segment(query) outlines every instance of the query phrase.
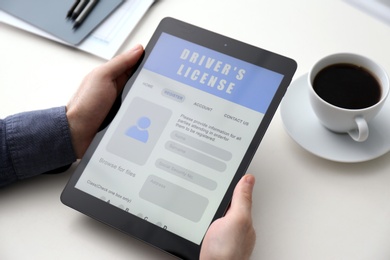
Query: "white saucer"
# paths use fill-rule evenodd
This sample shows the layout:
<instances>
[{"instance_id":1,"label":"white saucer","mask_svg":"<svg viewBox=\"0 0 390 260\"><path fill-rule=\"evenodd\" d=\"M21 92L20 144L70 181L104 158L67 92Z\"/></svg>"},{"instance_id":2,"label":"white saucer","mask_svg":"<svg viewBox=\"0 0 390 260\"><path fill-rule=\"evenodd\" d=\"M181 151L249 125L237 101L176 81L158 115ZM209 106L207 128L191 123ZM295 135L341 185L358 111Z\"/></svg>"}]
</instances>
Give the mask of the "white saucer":
<instances>
[{"instance_id":1,"label":"white saucer","mask_svg":"<svg viewBox=\"0 0 390 260\"><path fill-rule=\"evenodd\" d=\"M390 150L390 102L387 101L381 111L369 124L370 133L368 139L364 142L359 143L354 141L346 134L337 134L330 131L321 125L313 111L310 104L308 92L307 73L293 82L289 87L281 104L281 116L287 133L302 147L312 153L320 157L333 161L353 163L354 162L362 162L376 158L386 153Z\"/></svg>"}]
</instances>

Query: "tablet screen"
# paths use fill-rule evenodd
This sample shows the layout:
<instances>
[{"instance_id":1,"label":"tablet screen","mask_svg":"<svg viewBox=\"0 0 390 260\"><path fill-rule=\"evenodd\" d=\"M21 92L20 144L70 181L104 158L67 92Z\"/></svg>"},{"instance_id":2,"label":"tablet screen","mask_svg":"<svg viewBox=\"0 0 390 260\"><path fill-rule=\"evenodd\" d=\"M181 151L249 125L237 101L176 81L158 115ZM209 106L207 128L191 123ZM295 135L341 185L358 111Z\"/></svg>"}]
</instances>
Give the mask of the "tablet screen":
<instances>
[{"instance_id":1,"label":"tablet screen","mask_svg":"<svg viewBox=\"0 0 390 260\"><path fill-rule=\"evenodd\" d=\"M205 234L235 177L244 175L238 168L246 169L270 120L262 131L259 128L283 81L290 81L292 74L286 79L283 73L260 66L193 42L164 31L157 35L154 45L141 64L135 76L126 85L125 96L120 109L84 163L74 187L79 190L123 211L199 246ZM272 111L271 119L281 98ZM243 165L245 155L249 158Z\"/></svg>"}]
</instances>

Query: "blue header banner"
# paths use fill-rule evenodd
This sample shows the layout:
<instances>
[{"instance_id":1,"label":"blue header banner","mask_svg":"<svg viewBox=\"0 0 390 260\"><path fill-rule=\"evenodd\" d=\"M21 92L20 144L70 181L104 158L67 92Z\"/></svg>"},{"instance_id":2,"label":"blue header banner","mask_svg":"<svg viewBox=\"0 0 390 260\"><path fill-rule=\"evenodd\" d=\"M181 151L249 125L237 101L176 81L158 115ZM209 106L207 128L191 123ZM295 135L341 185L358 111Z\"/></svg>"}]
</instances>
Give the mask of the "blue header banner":
<instances>
[{"instance_id":1,"label":"blue header banner","mask_svg":"<svg viewBox=\"0 0 390 260\"><path fill-rule=\"evenodd\" d=\"M192 43L168 34L162 33L147 61L144 68L190 86L262 113L265 113L275 93L283 78L283 75L275 72L243 61Z\"/></svg>"}]
</instances>

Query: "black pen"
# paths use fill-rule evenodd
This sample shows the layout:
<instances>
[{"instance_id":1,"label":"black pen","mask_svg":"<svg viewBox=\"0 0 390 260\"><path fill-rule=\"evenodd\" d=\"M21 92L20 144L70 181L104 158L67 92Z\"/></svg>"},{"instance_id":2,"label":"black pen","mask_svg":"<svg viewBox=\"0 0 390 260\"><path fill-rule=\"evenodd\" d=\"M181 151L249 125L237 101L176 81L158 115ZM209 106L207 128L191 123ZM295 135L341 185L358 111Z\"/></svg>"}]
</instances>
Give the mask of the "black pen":
<instances>
[{"instance_id":1,"label":"black pen","mask_svg":"<svg viewBox=\"0 0 390 260\"><path fill-rule=\"evenodd\" d=\"M72 19L76 19L85 8L89 1L87 0L81 0L78 4L73 11L72 15L71 16Z\"/></svg>"},{"instance_id":2,"label":"black pen","mask_svg":"<svg viewBox=\"0 0 390 260\"><path fill-rule=\"evenodd\" d=\"M80 2L80 0L76 0L73 4L72 7L71 7L66 15L66 19L67 18L73 17L72 16L74 9L76 9L77 6Z\"/></svg>"},{"instance_id":3,"label":"black pen","mask_svg":"<svg viewBox=\"0 0 390 260\"><path fill-rule=\"evenodd\" d=\"M71 17L75 9L78 5L80 1L81 0L76 0L69 10L68 9L67 16L65 17L69 18Z\"/></svg>"},{"instance_id":4,"label":"black pen","mask_svg":"<svg viewBox=\"0 0 390 260\"><path fill-rule=\"evenodd\" d=\"M98 2L100 0L90 0L83 10L80 14L75 21L73 28L75 29L79 27L85 19L91 12Z\"/></svg>"}]
</instances>

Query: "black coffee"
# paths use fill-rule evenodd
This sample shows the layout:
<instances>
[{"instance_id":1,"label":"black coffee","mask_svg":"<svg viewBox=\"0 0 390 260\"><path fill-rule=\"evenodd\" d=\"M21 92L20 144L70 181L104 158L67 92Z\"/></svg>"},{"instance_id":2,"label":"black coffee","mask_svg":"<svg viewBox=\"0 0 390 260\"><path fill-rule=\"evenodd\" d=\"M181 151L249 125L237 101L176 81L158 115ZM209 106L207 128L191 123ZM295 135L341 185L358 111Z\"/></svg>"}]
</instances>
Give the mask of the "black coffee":
<instances>
[{"instance_id":1,"label":"black coffee","mask_svg":"<svg viewBox=\"0 0 390 260\"><path fill-rule=\"evenodd\" d=\"M334 64L323 69L315 76L313 83L313 87L316 93L324 100L336 106L349 109L359 109L369 107L377 103L381 97L381 88L377 79L364 68L351 64Z\"/></svg>"}]
</instances>

